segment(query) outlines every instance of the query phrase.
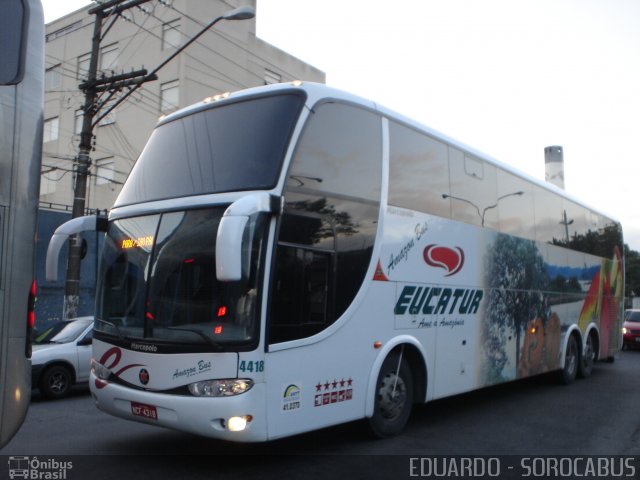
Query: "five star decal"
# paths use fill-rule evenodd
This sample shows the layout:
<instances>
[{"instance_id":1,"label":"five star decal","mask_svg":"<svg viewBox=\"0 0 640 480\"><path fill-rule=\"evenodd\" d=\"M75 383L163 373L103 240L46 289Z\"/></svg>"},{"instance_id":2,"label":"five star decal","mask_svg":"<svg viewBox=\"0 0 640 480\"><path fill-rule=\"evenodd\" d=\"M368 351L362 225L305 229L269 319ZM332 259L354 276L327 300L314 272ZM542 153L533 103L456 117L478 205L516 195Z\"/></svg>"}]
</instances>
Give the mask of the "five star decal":
<instances>
[{"instance_id":1,"label":"five star decal","mask_svg":"<svg viewBox=\"0 0 640 480\"><path fill-rule=\"evenodd\" d=\"M351 400L353 397L353 381L350 377L347 379L342 378L339 380L336 378L322 382L318 382L316 385L316 392L314 404L315 407L319 407Z\"/></svg>"}]
</instances>

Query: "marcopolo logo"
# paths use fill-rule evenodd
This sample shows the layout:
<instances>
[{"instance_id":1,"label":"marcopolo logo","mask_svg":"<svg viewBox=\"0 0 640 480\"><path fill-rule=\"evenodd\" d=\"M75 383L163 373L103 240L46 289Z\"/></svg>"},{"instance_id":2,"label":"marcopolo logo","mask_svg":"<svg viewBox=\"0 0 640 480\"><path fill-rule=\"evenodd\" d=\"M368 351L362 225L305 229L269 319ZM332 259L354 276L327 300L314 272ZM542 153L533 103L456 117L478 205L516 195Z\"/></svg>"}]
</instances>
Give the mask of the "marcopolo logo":
<instances>
[{"instance_id":1,"label":"marcopolo logo","mask_svg":"<svg viewBox=\"0 0 640 480\"><path fill-rule=\"evenodd\" d=\"M451 276L459 272L464 265L465 256L464 255L464 251L459 247L455 247L453 248L433 244L426 246L423 252L424 261L430 266L443 269L448 273L444 276Z\"/></svg>"}]
</instances>

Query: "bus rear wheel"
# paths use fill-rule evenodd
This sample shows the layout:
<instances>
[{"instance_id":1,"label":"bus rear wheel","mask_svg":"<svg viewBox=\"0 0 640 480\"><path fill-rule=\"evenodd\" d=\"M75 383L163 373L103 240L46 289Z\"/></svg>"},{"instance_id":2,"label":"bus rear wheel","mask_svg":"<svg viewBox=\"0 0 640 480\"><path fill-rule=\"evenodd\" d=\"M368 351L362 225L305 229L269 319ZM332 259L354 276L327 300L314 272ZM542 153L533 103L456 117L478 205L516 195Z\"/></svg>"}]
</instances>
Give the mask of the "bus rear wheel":
<instances>
[{"instance_id":1,"label":"bus rear wheel","mask_svg":"<svg viewBox=\"0 0 640 480\"><path fill-rule=\"evenodd\" d=\"M595 362L597 358L596 348L597 344L593 333L590 333L587 338L586 344L584 348L584 352L581 360L580 367L578 371L578 375L583 378L587 378L591 375Z\"/></svg>"},{"instance_id":2,"label":"bus rear wheel","mask_svg":"<svg viewBox=\"0 0 640 480\"><path fill-rule=\"evenodd\" d=\"M373 416L369 420L369 427L374 436L381 438L389 437L400 433L408 421L411 411L413 400L413 381L410 368L404 359L398 354L391 354L385 359L380 370L376 385L375 399Z\"/></svg>"},{"instance_id":3,"label":"bus rear wheel","mask_svg":"<svg viewBox=\"0 0 640 480\"><path fill-rule=\"evenodd\" d=\"M564 365L560 372L560 379L561 383L567 385L571 383L575 380L577 373L580 360L581 362L578 345L575 335L570 335L567 342Z\"/></svg>"}]
</instances>

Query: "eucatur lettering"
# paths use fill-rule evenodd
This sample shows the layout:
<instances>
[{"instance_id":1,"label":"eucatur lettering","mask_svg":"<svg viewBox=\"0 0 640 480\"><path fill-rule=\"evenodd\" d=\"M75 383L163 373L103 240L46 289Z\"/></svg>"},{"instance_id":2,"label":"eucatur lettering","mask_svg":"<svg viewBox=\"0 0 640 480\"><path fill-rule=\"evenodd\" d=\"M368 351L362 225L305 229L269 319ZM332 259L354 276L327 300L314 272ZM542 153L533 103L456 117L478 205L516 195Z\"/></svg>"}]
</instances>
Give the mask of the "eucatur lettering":
<instances>
[{"instance_id":1,"label":"eucatur lettering","mask_svg":"<svg viewBox=\"0 0 640 480\"><path fill-rule=\"evenodd\" d=\"M483 295L483 291L475 289L457 289L437 287L415 286L404 286L395 306L394 311L395 315L403 315L408 313L412 315L470 314L474 314L478 311Z\"/></svg>"}]
</instances>

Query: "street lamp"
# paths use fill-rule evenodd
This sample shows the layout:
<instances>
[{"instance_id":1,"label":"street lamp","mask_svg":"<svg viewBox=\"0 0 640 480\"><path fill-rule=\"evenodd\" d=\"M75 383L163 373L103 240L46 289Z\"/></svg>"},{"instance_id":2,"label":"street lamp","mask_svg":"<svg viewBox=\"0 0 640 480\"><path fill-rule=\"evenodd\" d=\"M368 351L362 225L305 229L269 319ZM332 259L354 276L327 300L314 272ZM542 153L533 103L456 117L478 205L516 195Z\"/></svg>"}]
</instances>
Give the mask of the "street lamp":
<instances>
[{"instance_id":1,"label":"street lamp","mask_svg":"<svg viewBox=\"0 0 640 480\"><path fill-rule=\"evenodd\" d=\"M222 15L222 18L226 20L242 20L254 18L256 13L255 8L251 6L243 6L229 11Z\"/></svg>"},{"instance_id":2,"label":"street lamp","mask_svg":"<svg viewBox=\"0 0 640 480\"><path fill-rule=\"evenodd\" d=\"M442 194L443 199L449 198L464 202L472 206L476 209L478 215L481 220L481 226L484 227L485 217L487 211L497 207L499 202L503 199L512 196L520 196L524 194L523 190L503 195L497 198L496 203L492 205L485 207L480 213L480 208L474 203L466 199L446 194Z\"/></svg>"}]
</instances>

